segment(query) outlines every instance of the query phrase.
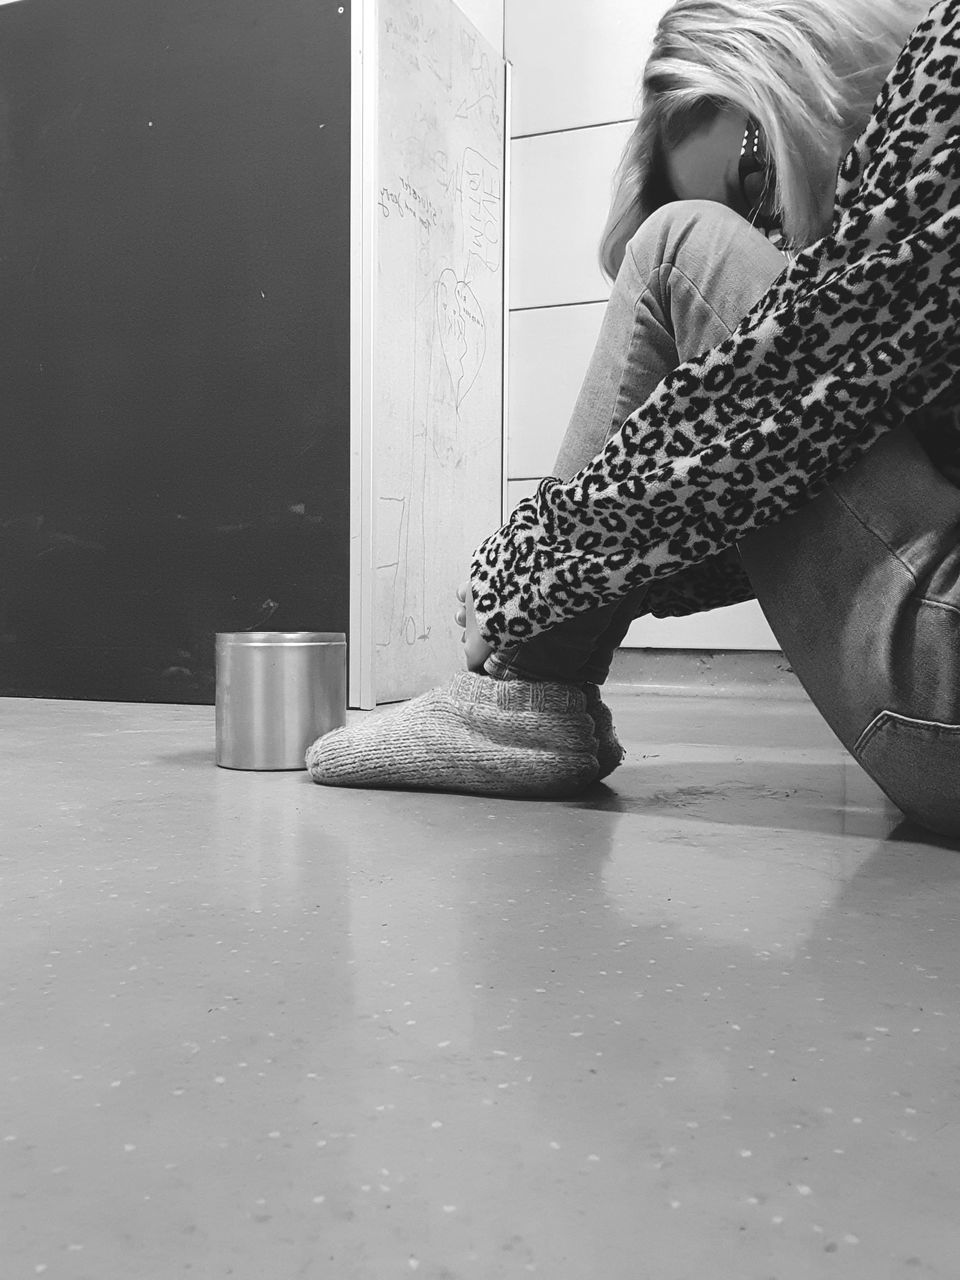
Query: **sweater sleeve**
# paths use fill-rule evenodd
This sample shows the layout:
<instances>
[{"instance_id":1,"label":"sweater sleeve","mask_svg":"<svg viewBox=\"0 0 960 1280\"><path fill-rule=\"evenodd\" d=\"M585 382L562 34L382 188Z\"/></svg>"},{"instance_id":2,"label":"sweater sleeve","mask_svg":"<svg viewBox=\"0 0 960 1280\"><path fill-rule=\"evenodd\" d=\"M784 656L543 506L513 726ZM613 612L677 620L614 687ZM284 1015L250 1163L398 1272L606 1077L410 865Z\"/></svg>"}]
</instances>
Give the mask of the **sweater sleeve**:
<instances>
[{"instance_id":1,"label":"sweater sleeve","mask_svg":"<svg viewBox=\"0 0 960 1280\"><path fill-rule=\"evenodd\" d=\"M797 510L861 457L882 434L948 392L960 361L960 75L956 50L960 45L960 0L940 0L913 32L877 98L869 123L841 165L831 231L799 255L725 341L673 371L610 439L602 452L567 483L548 477L474 553L470 576L479 628L492 647L528 638L637 586L684 574L733 546L747 534Z\"/></svg>"}]
</instances>

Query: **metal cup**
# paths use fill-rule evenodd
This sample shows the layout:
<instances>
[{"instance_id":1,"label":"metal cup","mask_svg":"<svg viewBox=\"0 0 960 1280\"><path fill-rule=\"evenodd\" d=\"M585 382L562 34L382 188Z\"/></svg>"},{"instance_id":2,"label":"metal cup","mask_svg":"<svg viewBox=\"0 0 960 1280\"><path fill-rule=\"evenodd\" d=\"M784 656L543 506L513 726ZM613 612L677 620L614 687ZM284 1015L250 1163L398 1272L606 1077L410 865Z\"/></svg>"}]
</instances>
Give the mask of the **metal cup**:
<instances>
[{"instance_id":1,"label":"metal cup","mask_svg":"<svg viewBox=\"0 0 960 1280\"><path fill-rule=\"evenodd\" d=\"M242 770L292 770L305 768L304 754L314 739L346 723L346 639L344 633L284 632L217 633L216 638L216 764L221 767Z\"/></svg>"}]
</instances>

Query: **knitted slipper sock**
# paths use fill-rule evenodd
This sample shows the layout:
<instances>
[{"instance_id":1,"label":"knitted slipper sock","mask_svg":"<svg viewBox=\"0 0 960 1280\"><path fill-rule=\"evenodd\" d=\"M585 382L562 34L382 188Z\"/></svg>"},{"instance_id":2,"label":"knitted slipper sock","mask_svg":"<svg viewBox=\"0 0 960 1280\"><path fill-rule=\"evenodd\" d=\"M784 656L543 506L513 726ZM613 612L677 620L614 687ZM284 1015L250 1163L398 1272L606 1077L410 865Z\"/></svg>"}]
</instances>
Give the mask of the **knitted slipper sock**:
<instances>
[{"instance_id":1,"label":"knitted slipper sock","mask_svg":"<svg viewBox=\"0 0 960 1280\"><path fill-rule=\"evenodd\" d=\"M445 685L390 710L323 735L306 752L306 764L313 780L324 785L378 788L407 788L503 796L560 797L573 795L598 778L597 739L583 690L556 682L499 681L471 672L462 672Z\"/></svg>"},{"instance_id":2,"label":"knitted slipper sock","mask_svg":"<svg viewBox=\"0 0 960 1280\"><path fill-rule=\"evenodd\" d=\"M588 712L594 723L598 741L597 757L599 768L598 779L605 778L617 768L624 758L626 753L616 734L610 710L601 699L599 687L592 683L585 683L584 688Z\"/></svg>"},{"instance_id":3,"label":"knitted slipper sock","mask_svg":"<svg viewBox=\"0 0 960 1280\"><path fill-rule=\"evenodd\" d=\"M586 709L594 724L594 729L598 740L597 755L599 769L597 780L604 778L614 771L622 762L626 753L616 734L611 712L601 698L599 685L585 681L582 685L568 685L568 687L582 688L586 698ZM495 675L491 678L507 682L512 682L523 679L511 673Z\"/></svg>"}]
</instances>

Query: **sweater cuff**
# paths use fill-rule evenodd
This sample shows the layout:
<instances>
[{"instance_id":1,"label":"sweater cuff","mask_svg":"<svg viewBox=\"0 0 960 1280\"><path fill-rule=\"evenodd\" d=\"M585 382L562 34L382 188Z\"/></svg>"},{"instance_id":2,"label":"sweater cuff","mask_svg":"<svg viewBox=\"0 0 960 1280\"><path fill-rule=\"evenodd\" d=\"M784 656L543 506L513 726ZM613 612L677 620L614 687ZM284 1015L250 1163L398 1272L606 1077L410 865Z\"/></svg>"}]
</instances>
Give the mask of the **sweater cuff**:
<instances>
[{"instance_id":1,"label":"sweater cuff","mask_svg":"<svg viewBox=\"0 0 960 1280\"><path fill-rule=\"evenodd\" d=\"M550 487L559 484L557 480L549 478L541 482L535 494L521 501L503 526L488 537L474 553L471 564L470 582L477 625L484 640L495 650L532 638L560 622L543 594L540 585L549 580L552 561L549 550L550 540L542 520L542 512L548 508L543 499Z\"/></svg>"}]
</instances>

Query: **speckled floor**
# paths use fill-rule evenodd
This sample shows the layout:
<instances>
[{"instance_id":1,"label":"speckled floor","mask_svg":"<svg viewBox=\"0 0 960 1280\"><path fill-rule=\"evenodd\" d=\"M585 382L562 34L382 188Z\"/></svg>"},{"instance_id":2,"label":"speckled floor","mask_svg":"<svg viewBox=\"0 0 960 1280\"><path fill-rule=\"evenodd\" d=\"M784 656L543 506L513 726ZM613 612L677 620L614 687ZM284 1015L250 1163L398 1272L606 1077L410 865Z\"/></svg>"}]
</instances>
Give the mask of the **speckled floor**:
<instances>
[{"instance_id":1,"label":"speckled floor","mask_svg":"<svg viewBox=\"0 0 960 1280\"><path fill-rule=\"evenodd\" d=\"M5 1280L221 1280L501 1280L800 1280L960 1276L960 850L907 827L802 700L618 694L610 698L630 754L626 767L575 803L319 789L302 774L243 774L214 767L212 708L0 700L0 959L0 1275Z\"/></svg>"}]
</instances>

